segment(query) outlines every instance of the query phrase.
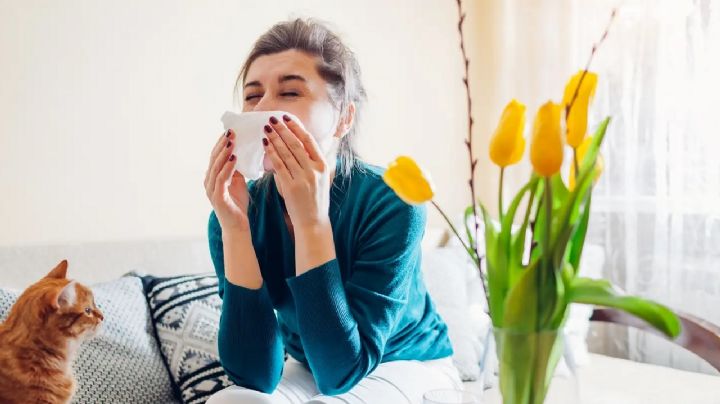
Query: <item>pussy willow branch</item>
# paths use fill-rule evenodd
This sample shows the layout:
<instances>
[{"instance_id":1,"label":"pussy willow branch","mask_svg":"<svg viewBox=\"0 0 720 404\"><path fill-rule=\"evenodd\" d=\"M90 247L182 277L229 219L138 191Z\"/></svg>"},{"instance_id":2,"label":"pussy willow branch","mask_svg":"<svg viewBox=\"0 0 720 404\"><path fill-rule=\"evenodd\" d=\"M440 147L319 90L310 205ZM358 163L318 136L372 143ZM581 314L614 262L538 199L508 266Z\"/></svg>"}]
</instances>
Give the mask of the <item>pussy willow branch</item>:
<instances>
[{"instance_id":1,"label":"pussy willow branch","mask_svg":"<svg viewBox=\"0 0 720 404\"><path fill-rule=\"evenodd\" d=\"M464 63L464 73L463 82L466 89L468 124L468 131L465 143L468 149L470 166L470 177L469 182L471 197L471 205L473 210L474 230L475 237L472 249L475 254L477 267L481 278L484 292L486 299L488 312L490 310L490 306L485 274L483 273L481 264L482 260L478 252L479 232L479 224L476 204L475 181L475 168L478 160L474 157L472 143L473 138L472 133L473 124L472 109L472 102L470 94L468 66L469 68L469 62L465 49L464 40L463 25L466 15L462 10L462 0L456 0L457 4L459 20L458 25L460 40L460 46Z\"/></svg>"},{"instance_id":2,"label":"pussy willow branch","mask_svg":"<svg viewBox=\"0 0 720 404\"><path fill-rule=\"evenodd\" d=\"M609 30L617 13L617 9L613 9L610 18L602 35L599 41L593 45L592 49L584 70L575 89L572 99L566 107L565 111L566 127L566 136L569 131L569 126L568 124L570 111L578 96L581 85L588 72L594 56L599 48L608 36ZM576 148L573 148L573 158L575 170L575 176L579 176L579 164L577 158L577 152Z\"/></svg>"}]
</instances>

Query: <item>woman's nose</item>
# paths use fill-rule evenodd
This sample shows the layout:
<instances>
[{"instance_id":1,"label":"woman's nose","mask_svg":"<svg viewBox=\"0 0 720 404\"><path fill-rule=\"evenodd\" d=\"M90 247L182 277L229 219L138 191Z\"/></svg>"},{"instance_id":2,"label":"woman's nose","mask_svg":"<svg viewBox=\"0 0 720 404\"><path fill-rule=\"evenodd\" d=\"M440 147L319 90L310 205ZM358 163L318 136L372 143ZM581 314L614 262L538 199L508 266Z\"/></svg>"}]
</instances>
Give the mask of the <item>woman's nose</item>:
<instances>
[{"instance_id":1,"label":"woman's nose","mask_svg":"<svg viewBox=\"0 0 720 404\"><path fill-rule=\"evenodd\" d=\"M264 95L255 105L253 109L253 111L271 111L276 109L276 104L268 95Z\"/></svg>"}]
</instances>

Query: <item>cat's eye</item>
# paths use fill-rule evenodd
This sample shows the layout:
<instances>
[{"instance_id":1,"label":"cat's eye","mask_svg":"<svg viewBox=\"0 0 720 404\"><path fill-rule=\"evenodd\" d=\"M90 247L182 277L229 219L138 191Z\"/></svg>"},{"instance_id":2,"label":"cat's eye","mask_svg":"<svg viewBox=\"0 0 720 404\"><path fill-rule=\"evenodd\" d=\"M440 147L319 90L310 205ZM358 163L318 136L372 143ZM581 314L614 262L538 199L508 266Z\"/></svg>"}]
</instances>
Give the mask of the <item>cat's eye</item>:
<instances>
[{"instance_id":1,"label":"cat's eye","mask_svg":"<svg viewBox=\"0 0 720 404\"><path fill-rule=\"evenodd\" d=\"M88 315L92 313L92 309L90 307L86 307L88 308L84 308L86 309L84 310L87 315L88 313Z\"/></svg>"}]
</instances>

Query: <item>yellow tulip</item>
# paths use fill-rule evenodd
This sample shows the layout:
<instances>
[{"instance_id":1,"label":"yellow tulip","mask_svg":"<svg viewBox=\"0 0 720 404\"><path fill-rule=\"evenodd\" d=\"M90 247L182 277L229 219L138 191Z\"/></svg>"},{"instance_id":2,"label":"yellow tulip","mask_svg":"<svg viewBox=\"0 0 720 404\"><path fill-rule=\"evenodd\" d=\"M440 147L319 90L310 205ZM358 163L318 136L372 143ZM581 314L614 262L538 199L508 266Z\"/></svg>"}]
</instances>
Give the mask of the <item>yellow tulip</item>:
<instances>
[{"instance_id":1,"label":"yellow tulip","mask_svg":"<svg viewBox=\"0 0 720 404\"><path fill-rule=\"evenodd\" d=\"M542 176L549 177L558 172L562 164L563 158L563 144L560 123L561 105L549 101L541 106L535 118L530 153L531 162L535 171Z\"/></svg>"},{"instance_id":2,"label":"yellow tulip","mask_svg":"<svg viewBox=\"0 0 720 404\"><path fill-rule=\"evenodd\" d=\"M413 159L407 156L400 156L389 164L387 169L383 175L383 180L402 200L409 204L420 204L428 201L432 199L434 195L432 182L427 174L426 175Z\"/></svg>"},{"instance_id":3,"label":"yellow tulip","mask_svg":"<svg viewBox=\"0 0 720 404\"><path fill-rule=\"evenodd\" d=\"M508 103L504 110L499 123L492 138L489 151L491 160L497 165L501 167L505 167L517 163L522 157L525 145L525 140L523 137L523 132L525 121L525 105L514 99Z\"/></svg>"},{"instance_id":4,"label":"yellow tulip","mask_svg":"<svg viewBox=\"0 0 720 404\"><path fill-rule=\"evenodd\" d=\"M583 70L571 77L565 88L563 99L563 107L567 108L568 104L572 101L577 90L577 96L573 103L569 114L566 118L567 122L567 143L574 148L577 148L584 140L587 130L587 118L589 105L593 98L598 78L597 74L588 71L580 83L580 79L583 75ZM577 89L580 84L579 90Z\"/></svg>"},{"instance_id":5,"label":"yellow tulip","mask_svg":"<svg viewBox=\"0 0 720 404\"><path fill-rule=\"evenodd\" d=\"M589 147L592 142L593 137L591 136L585 139L582 144L578 147L577 152L577 156L578 164L581 165L585 155ZM597 182L603 171L604 167L604 160L599 153L596 158L593 183ZM575 168L573 163L570 168L570 172L568 180L570 190L573 190L575 186Z\"/></svg>"}]
</instances>

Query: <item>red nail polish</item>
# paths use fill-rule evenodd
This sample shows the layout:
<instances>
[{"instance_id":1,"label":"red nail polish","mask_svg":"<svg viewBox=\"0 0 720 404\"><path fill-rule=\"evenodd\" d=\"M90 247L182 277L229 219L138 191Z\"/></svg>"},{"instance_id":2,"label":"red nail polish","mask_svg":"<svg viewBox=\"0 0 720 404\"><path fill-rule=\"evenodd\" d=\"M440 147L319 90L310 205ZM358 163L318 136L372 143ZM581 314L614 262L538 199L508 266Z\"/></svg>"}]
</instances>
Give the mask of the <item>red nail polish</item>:
<instances>
[{"instance_id":1,"label":"red nail polish","mask_svg":"<svg viewBox=\"0 0 720 404\"><path fill-rule=\"evenodd\" d=\"M264 127L264 131L267 133L271 133L272 132L272 128L268 125L265 125Z\"/></svg>"},{"instance_id":2,"label":"red nail polish","mask_svg":"<svg viewBox=\"0 0 720 404\"><path fill-rule=\"evenodd\" d=\"M232 145L232 141L228 141L226 145L226 148L228 148Z\"/></svg>"},{"instance_id":3,"label":"red nail polish","mask_svg":"<svg viewBox=\"0 0 720 404\"><path fill-rule=\"evenodd\" d=\"M277 124L278 122L277 118L276 118L273 116L271 116L270 119L269 119L272 124Z\"/></svg>"},{"instance_id":4,"label":"red nail polish","mask_svg":"<svg viewBox=\"0 0 720 404\"><path fill-rule=\"evenodd\" d=\"M230 156L229 161L233 161L235 160L235 156L234 154Z\"/></svg>"},{"instance_id":5,"label":"red nail polish","mask_svg":"<svg viewBox=\"0 0 720 404\"><path fill-rule=\"evenodd\" d=\"M284 121L289 122L290 122L291 119L290 118L288 115L283 115L282 117Z\"/></svg>"},{"instance_id":6,"label":"red nail polish","mask_svg":"<svg viewBox=\"0 0 720 404\"><path fill-rule=\"evenodd\" d=\"M231 133L231 131L229 128L226 132L226 135L224 136L229 137Z\"/></svg>"},{"instance_id":7,"label":"red nail polish","mask_svg":"<svg viewBox=\"0 0 720 404\"><path fill-rule=\"evenodd\" d=\"M267 138L263 138L262 141L264 146L268 146L269 142Z\"/></svg>"}]
</instances>

